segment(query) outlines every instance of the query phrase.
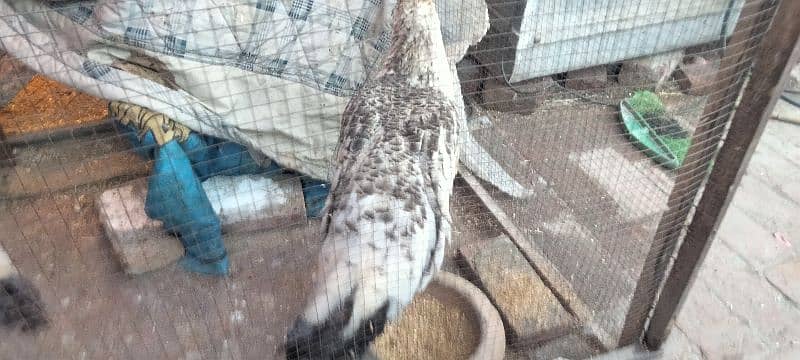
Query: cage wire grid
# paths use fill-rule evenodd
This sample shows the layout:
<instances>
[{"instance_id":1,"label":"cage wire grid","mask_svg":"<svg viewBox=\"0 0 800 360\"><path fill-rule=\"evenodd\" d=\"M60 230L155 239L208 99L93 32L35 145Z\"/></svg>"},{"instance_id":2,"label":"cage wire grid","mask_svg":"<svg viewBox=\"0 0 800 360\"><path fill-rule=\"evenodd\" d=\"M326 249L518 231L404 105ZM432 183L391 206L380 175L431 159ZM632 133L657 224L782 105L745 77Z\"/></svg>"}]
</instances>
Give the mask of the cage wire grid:
<instances>
[{"instance_id":1,"label":"cage wire grid","mask_svg":"<svg viewBox=\"0 0 800 360\"><path fill-rule=\"evenodd\" d=\"M43 308L49 325L35 332L21 331L29 319L1 331L0 358L285 358L285 337L319 285L341 289L382 279L384 296L403 297L408 268L419 270L425 249L410 248L412 236L386 226L414 221L414 213L394 201L354 206L359 213L382 209L350 231L359 240L326 249L320 219L309 215L326 195L340 142L340 121L348 103L379 74L392 43L393 1L243 0L227 2L131 1L0 1L0 127L3 131L0 227L7 231L0 244L18 271L41 294L41 301L0 315L2 320ZM635 319L645 319L718 147L760 41L779 2L766 0L701 0L507 1L437 0L445 53L460 84L443 95L456 103L461 161L449 198L452 232L440 270L467 280L490 306L480 311L461 294L441 296L442 290L422 290L370 349L380 359L463 359L479 348L504 349L496 358L517 359L585 358L623 346L644 329ZM680 142L686 157L678 167L665 167L634 138L619 109L637 93L655 95L665 110L655 115L637 117L652 135ZM225 277L200 275L177 263L188 254L212 253L210 263L226 256ZM386 272L317 274L317 259L328 251L331 261L366 266L381 261ZM347 342L344 338L319 337L308 344L318 356ZM497 314L500 326L488 331L476 325L480 313ZM372 184L388 194L412 179ZM368 310L369 294L351 300L355 313ZM2 284L0 300L12 299L16 290ZM333 301L316 310L342 308ZM121 105L109 113L108 101ZM428 164L412 156L412 164Z\"/></svg>"}]
</instances>

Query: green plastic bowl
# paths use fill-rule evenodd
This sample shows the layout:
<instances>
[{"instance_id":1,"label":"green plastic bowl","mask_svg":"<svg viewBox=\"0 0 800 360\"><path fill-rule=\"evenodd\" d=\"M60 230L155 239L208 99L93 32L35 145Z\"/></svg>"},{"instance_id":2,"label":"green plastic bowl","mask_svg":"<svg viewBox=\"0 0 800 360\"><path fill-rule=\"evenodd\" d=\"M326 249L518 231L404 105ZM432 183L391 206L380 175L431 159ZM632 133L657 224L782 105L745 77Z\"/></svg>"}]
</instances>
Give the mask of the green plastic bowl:
<instances>
[{"instance_id":1,"label":"green plastic bowl","mask_svg":"<svg viewBox=\"0 0 800 360\"><path fill-rule=\"evenodd\" d=\"M624 125L627 131L637 145L644 150L647 155L661 165L669 169L677 169L681 164L681 162L673 151L664 143L662 139L642 117L639 113L634 110L627 100L620 101L620 113L622 117Z\"/></svg>"}]
</instances>

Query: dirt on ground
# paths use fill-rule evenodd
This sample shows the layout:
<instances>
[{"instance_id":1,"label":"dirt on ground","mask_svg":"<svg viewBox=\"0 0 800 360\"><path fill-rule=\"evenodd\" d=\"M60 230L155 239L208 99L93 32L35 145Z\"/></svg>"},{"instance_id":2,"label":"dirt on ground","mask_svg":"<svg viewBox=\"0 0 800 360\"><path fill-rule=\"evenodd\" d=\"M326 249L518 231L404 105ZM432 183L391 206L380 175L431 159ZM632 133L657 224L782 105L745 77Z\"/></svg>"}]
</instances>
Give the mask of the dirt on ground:
<instances>
[{"instance_id":1,"label":"dirt on ground","mask_svg":"<svg viewBox=\"0 0 800 360\"><path fill-rule=\"evenodd\" d=\"M319 242L315 224L261 234L242 234L242 250L231 254L231 276L223 279L205 277L188 273L174 265L152 273L134 277L123 274L98 221L93 198L109 184L89 186L49 196L5 203L0 213L0 226L7 232L3 244L22 273L31 278L41 291L51 320L50 328L35 337L11 333L0 345L0 353L6 353L20 345L36 350L35 358L218 358L237 358L272 357L282 352L283 337L295 314L309 283L308 259L313 257Z\"/></svg>"},{"instance_id":2,"label":"dirt on ground","mask_svg":"<svg viewBox=\"0 0 800 360\"><path fill-rule=\"evenodd\" d=\"M0 226L7 235L0 240L22 273L31 279L41 291L51 322L50 328L35 336L4 332L4 341L0 343L0 354L19 348L29 351L27 358L95 358L99 357L164 359L183 358L278 358L282 357L284 335L301 306L309 287L311 272L321 240L318 221L265 233L231 234L237 239L226 239L226 243L236 243L236 248L231 249L231 275L223 279L204 277L185 272L175 264L148 274L132 277L123 273L98 220L95 198L104 191L128 180L109 180L17 200L0 200ZM459 271L452 259L458 244L486 239L498 235L499 228L464 184L457 185L453 199L455 224L454 239L444 268ZM30 146L21 153L22 162L35 162L42 166L57 163L68 166L86 160L81 155L58 152L47 146Z\"/></svg>"},{"instance_id":3,"label":"dirt on ground","mask_svg":"<svg viewBox=\"0 0 800 360\"><path fill-rule=\"evenodd\" d=\"M10 100L0 111L0 125L7 136L11 136L65 127L97 123L107 118L107 103L104 101L73 89L41 75L35 75L25 87Z\"/></svg>"},{"instance_id":4,"label":"dirt on ground","mask_svg":"<svg viewBox=\"0 0 800 360\"><path fill-rule=\"evenodd\" d=\"M432 295L424 293L414 299L405 311L398 322L387 326L385 333L376 340L374 348L379 359L386 360L421 359L454 360L468 359L479 343L480 331L474 323L474 316L469 316L468 311L462 305L455 303L445 304Z\"/></svg>"},{"instance_id":5,"label":"dirt on ground","mask_svg":"<svg viewBox=\"0 0 800 360\"><path fill-rule=\"evenodd\" d=\"M39 335L1 334L0 354L32 350L30 358L281 358L283 338L309 288L312 263L321 242L317 222L265 233L241 234L243 247L231 252L232 272L226 279L210 278L189 274L174 265L146 275L131 277L122 273L99 223L93 201L100 192L120 182L114 179L16 200L0 200L0 226L7 234L0 240L16 264L41 290L53 325ZM574 99L547 101L529 115L485 111L493 125L473 134L521 184L538 190L530 199L512 199L485 185L513 221L573 285L579 296L597 313L596 323L612 332L618 331L671 185L671 173L659 167L632 145L622 130L616 108ZM459 245L487 240L503 231L463 181L457 180L452 201L454 232L444 269L459 272L453 258ZM124 151L113 144L98 143L97 152L71 153L52 147L23 148L18 160L24 164L69 166L104 153ZM666 104L673 109L687 109L685 123L691 125L701 100L684 98Z\"/></svg>"},{"instance_id":6,"label":"dirt on ground","mask_svg":"<svg viewBox=\"0 0 800 360\"><path fill-rule=\"evenodd\" d=\"M489 128L473 131L474 135L513 177L537 193L529 199L513 199L488 184L483 184L512 220L572 284L577 294L596 314L595 322L613 336L619 332L647 252L673 184L673 172L660 167L633 144L625 133L617 107L606 106L577 98L545 101L529 114L504 113L479 109L478 113L488 116L492 123ZM691 133L703 110L705 98L675 93L661 94L669 113Z\"/></svg>"}]
</instances>

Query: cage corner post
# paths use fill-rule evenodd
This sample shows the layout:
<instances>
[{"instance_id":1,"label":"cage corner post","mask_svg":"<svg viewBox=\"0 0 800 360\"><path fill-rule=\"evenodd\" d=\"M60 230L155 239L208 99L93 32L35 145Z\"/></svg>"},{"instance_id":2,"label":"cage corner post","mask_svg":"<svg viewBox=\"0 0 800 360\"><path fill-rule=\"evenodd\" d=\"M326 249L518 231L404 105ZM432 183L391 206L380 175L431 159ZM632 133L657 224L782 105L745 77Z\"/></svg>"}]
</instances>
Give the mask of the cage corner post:
<instances>
[{"instance_id":1,"label":"cage corner post","mask_svg":"<svg viewBox=\"0 0 800 360\"><path fill-rule=\"evenodd\" d=\"M750 78L742 91L739 105L731 117L725 139L718 151L716 146L722 139L724 126L705 124L699 125L686 159L688 165L693 160L702 164L685 166L678 171L676 185L707 172L706 186L692 212L692 206L701 186L674 189L669 200L669 209L662 219L654 242L649 253L625 322L620 342L621 346L630 345L640 340L648 350L658 350L669 335L674 318L681 306L713 239L789 74L792 65L800 59L798 40L800 33L800 1L750 0L745 6L752 6L751 24L738 23L731 46L723 57L721 69L726 69L726 63L733 67L755 65L751 68ZM717 84L721 98L739 95L741 77L732 76L730 80ZM712 108L715 99L710 100L704 114L704 120L718 115ZM704 159L716 161L710 173ZM685 237L675 252L681 232L685 227ZM667 273L667 263L674 253L674 260L671 270ZM681 222L690 216L692 220L684 227ZM718 74L717 79L726 79Z\"/></svg>"}]
</instances>

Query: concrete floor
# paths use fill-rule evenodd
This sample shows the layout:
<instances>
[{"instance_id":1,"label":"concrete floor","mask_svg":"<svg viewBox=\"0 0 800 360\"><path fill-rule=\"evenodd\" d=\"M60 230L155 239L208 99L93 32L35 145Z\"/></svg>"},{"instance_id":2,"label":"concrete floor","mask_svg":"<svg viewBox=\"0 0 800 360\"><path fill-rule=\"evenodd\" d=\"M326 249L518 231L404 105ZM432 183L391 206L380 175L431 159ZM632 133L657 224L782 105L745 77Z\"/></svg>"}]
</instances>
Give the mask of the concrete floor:
<instances>
[{"instance_id":1,"label":"concrete floor","mask_svg":"<svg viewBox=\"0 0 800 360\"><path fill-rule=\"evenodd\" d=\"M800 167L800 125L772 120L768 125L748 166L747 171L705 260L701 267L698 279L690 290L686 303L680 312L674 329L664 348L663 359L800 359L800 236ZM794 108L795 115L800 115L800 110Z\"/></svg>"},{"instance_id":2,"label":"concrete floor","mask_svg":"<svg viewBox=\"0 0 800 360\"><path fill-rule=\"evenodd\" d=\"M602 341L612 347L620 333L638 277L673 184L672 172L661 167L649 158L624 135L616 108L578 101L550 101L545 102L528 114L486 111L493 124L491 128L472 132L476 139L515 177L534 190L535 195L526 199L512 199L487 186L491 195L512 221L570 283L573 292L592 313L591 318L581 320L598 331ZM672 93L665 95L668 111L692 119L686 128L692 128L701 115L705 98Z\"/></svg>"},{"instance_id":3,"label":"concrete floor","mask_svg":"<svg viewBox=\"0 0 800 360\"><path fill-rule=\"evenodd\" d=\"M230 280L220 282L188 276L174 267L141 278L124 277L110 255L92 205L93 194L110 185L100 184L0 207L0 228L11 230L3 242L19 261L19 265L45 292L45 301L58 320L48 335L35 339L37 352L19 358L37 358L44 354L62 358L118 354L120 358L199 356L215 358L247 358L279 353L280 339L306 289L297 288L289 294L282 293L287 284L308 284L301 270L315 247L304 245L302 254L294 251L298 243L286 239L302 240L300 244L317 244L316 230L288 229L280 234L266 234L248 241L247 251L236 252L236 263L241 265ZM598 313L599 324L612 329L622 321L636 276L630 269L638 268L648 243L631 241L649 238L671 184L652 164L619 135L616 117L587 106L571 106L571 116L558 115L551 108L527 117L497 122L496 130L508 141L498 142L493 154L511 166L516 177L543 182L550 192L537 199L538 206L526 208L524 202L501 201L505 209L547 253L563 273L576 281L576 290L590 305L607 311ZM799 223L793 220L800 212L800 125L775 122L769 124L716 239L662 355L664 359L800 358L800 287L790 281L800 276ZM498 230L475 199L462 192L464 184L457 184L453 208L456 222L454 248L463 243L497 235ZM534 140L545 151L518 151L512 146ZM783 106L782 118L800 115L800 111ZM0 341L0 349L22 348L9 341ZM620 191L620 185L638 184L637 191ZM274 292L294 300L271 301ZM590 144L579 140L588 133L594 137ZM77 162L58 158L59 166ZM644 199L637 194L659 194ZM268 266L269 280L264 275L263 266Z\"/></svg>"}]
</instances>

